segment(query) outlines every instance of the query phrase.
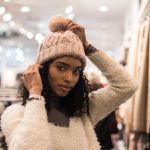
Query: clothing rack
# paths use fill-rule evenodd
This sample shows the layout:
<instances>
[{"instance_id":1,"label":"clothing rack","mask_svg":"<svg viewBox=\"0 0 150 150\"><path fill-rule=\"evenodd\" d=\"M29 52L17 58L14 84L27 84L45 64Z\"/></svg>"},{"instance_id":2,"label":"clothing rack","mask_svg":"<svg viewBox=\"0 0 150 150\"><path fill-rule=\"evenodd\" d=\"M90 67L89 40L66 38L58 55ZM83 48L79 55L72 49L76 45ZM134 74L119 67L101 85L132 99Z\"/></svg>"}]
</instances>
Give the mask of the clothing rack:
<instances>
[{"instance_id":1,"label":"clothing rack","mask_svg":"<svg viewBox=\"0 0 150 150\"><path fill-rule=\"evenodd\" d=\"M141 9L139 15L139 22L145 21L144 20L148 17L146 16L150 16L150 0L145 0L141 7Z\"/></svg>"}]
</instances>

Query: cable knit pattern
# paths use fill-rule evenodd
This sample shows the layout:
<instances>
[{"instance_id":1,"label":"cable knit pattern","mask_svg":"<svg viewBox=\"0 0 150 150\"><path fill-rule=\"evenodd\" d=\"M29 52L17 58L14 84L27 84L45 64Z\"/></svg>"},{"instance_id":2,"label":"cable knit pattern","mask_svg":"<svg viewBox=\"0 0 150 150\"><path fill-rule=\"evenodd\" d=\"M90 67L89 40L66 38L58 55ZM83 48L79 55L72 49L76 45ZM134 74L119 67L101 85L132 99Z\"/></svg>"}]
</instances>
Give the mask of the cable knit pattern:
<instances>
[{"instance_id":1,"label":"cable knit pattern","mask_svg":"<svg viewBox=\"0 0 150 150\"><path fill-rule=\"evenodd\" d=\"M6 138L9 150L71 150L99 150L100 147L97 141L96 136L94 132L93 127L97 122L99 120L103 118L107 115L117 107L131 97L137 88L137 84L135 81L127 72L123 67L113 61L102 51L95 53L89 57L96 66L102 71L104 76L109 80L110 86L106 88L90 93L90 117L85 116L80 118L70 118L70 123L68 128L56 126L48 123L46 111L44 106L44 102L34 100L28 103L25 107L18 105L13 105L7 108L3 114L1 119L1 123L2 129Z\"/></svg>"}]
</instances>

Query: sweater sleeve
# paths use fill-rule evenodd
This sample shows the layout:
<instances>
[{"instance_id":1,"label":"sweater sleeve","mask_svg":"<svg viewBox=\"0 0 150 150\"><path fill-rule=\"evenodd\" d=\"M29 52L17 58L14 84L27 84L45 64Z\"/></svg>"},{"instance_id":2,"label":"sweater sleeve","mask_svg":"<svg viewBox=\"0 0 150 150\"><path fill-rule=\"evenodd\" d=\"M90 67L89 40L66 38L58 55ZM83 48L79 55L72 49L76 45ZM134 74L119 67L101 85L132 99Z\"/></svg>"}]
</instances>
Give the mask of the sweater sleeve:
<instances>
[{"instance_id":1,"label":"sweater sleeve","mask_svg":"<svg viewBox=\"0 0 150 150\"><path fill-rule=\"evenodd\" d=\"M3 132L6 137L7 145L8 143L9 150L38 150L36 149L45 150L50 150L51 145L49 137L50 136L49 131L48 123L47 120L47 116L44 104L44 102L42 101L33 100L33 101L27 103L25 107L17 105L18 106L11 106L3 113L1 122Z\"/></svg>"},{"instance_id":2,"label":"sweater sleeve","mask_svg":"<svg viewBox=\"0 0 150 150\"><path fill-rule=\"evenodd\" d=\"M10 143L11 138L12 134L13 130L14 131L21 121L23 116L24 110L24 106L22 106L18 104L13 104L15 105L12 105L6 108L6 109L2 115L1 116L1 127L4 134L6 138L7 144Z\"/></svg>"},{"instance_id":3,"label":"sweater sleeve","mask_svg":"<svg viewBox=\"0 0 150 150\"><path fill-rule=\"evenodd\" d=\"M107 79L109 83L108 87L100 89L94 92L91 92L89 95L90 103L89 107L90 111L90 117L93 124L94 125L100 120L107 116L110 113L114 110L121 104L123 103L133 95L137 88L137 83L131 75L119 64L114 61L102 51L98 51L91 55L89 58L98 68Z\"/></svg>"}]
</instances>

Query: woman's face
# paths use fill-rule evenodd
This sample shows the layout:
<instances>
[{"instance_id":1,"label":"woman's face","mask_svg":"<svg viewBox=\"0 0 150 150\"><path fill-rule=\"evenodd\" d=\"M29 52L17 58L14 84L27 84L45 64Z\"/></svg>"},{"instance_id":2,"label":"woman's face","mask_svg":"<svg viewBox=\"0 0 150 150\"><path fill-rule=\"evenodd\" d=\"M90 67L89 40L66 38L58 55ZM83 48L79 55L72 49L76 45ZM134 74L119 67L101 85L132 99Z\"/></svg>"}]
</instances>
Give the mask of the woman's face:
<instances>
[{"instance_id":1,"label":"woman's face","mask_svg":"<svg viewBox=\"0 0 150 150\"><path fill-rule=\"evenodd\" d=\"M80 60L77 59L72 57L65 56L65 57L58 58L53 61L49 66L48 71L48 77L49 83L51 90L52 94L56 96L66 96L74 87L77 83L79 79L80 73L82 70L82 65L80 61Z\"/></svg>"}]
</instances>

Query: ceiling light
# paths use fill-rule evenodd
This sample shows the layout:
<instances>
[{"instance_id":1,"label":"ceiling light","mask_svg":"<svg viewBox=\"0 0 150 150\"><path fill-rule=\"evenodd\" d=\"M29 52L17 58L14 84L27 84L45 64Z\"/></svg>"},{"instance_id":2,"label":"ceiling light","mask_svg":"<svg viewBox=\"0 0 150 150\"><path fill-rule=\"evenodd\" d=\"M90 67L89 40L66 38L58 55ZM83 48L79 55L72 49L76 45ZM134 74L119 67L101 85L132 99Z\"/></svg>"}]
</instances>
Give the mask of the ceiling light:
<instances>
[{"instance_id":1,"label":"ceiling light","mask_svg":"<svg viewBox=\"0 0 150 150\"><path fill-rule=\"evenodd\" d=\"M23 50L19 48L18 49L17 47L15 51L18 56L23 56Z\"/></svg>"},{"instance_id":2,"label":"ceiling light","mask_svg":"<svg viewBox=\"0 0 150 150\"><path fill-rule=\"evenodd\" d=\"M12 27L15 27L16 25L14 21L12 21L8 24Z\"/></svg>"},{"instance_id":3,"label":"ceiling light","mask_svg":"<svg viewBox=\"0 0 150 150\"><path fill-rule=\"evenodd\" d=\"M5 2L10 2L12 0L2 0Z\"/></svg>"},{"instance_id":4,"label":"ceiling light","mask_svg":"<svg viewBox=\"0 0 150 150\"><path fill-rule=\"evenodd\" d=\"M30 32L29 32L25 35L30 39L34 38L33 37L33 34Z\"/></svg>"},{"instance_id":5,"label":"ceiling light","mask_svg":"<svg viewBox=\"0 0 150 150\"><path fill-rule=\"evenodd\" d=\"M4 8L6 7L0 7L0 15L3 15L4 14L6 9Z\"/></svg>"},{"instance_id":6,"label":"ceiling light","mask_svg":"<svg viewBox=\"0 0 150 150\"><path fill-rule=\"evenodd\" d=\"M69 19L73 19L74 18L74 14L72 13L70 14L69 14L67 18Z\"/></svg>"},{"instance_id":7,"label":"ceiling light","mask_svg":"<svg viewBox=\"0 0 150 150\"><path fill-rule=\"evenodd\" d=\"M68 6L65 11L66 14L70 14L73 10L73 7L72 6Z\"/></svg>"},{"instance_id":8,"label":"ceiling light","mask_svg":"<svg viewBox=\"0 0 150 150\"><path fill-rule=\"evenodd\" d=\"M26 6L23 7L22 8L21 6L20 11L25 13L30 12L31 8L30 10L30 7Z\"/></svg>"},{"instance_id":9,"label":"ceiling light","mask_svg":"<svg viewBox=\"0 0 150 150\"><path fill-rule=\"evenodd\" d=\"M37 40L39 44L43 41L44 37L41 33L37 33L35 36L36 41Z\"/></svg>"},{"instance_id":10,"label":"ceiling light","mask_svg":"<svg viewBox=\"0 0 150 150\"><path fill-rule=\"evenodd\" d=\"M107 12L108 11L108 7L106 6L100 6L99 9L101 12Z\"/></svg>"},{"instance_id":11,"label":"ceiling light","mask_svg":"<svg viewBox=\"0 0 150 150\"><path fill-rule=\"evenodd\" d=\"M23 34L27 33L26 32L26 31L23 27L19 29L19 32Z\"/></svg>"},{"instance_id":12,"label":"ceiling light","mask_svg":"<svg viewBox=\"0 0 150 150\"><path fill-rule=\"evenodd\" d=\"M6 21L6 22L11 20L12 16L10 13L7 13L3 15L3 20Z\"/></svg>"}]
</instances>

